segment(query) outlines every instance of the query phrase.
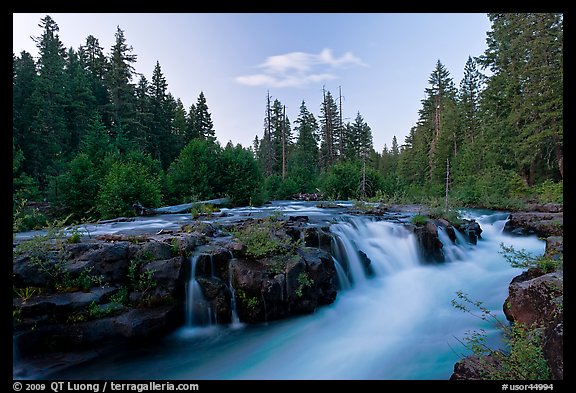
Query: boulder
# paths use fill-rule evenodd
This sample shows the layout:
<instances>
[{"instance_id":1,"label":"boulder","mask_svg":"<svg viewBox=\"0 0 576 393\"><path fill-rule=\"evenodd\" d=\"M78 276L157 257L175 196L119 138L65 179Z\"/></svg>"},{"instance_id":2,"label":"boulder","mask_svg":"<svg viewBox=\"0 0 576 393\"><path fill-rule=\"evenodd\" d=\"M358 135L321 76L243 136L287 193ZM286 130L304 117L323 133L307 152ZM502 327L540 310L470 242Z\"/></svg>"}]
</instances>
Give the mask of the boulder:
<instances>
[{"instance_id":1,"label":"boulder","mask_svg":"<svg viewBox=\"0 0 576 393\"><path fill-rule=\"evenodd\" d=\"M548 322L554 319L555 315L562 306L563 286L563 275L562 271L558 271L523 280L513 280L509 287L509 294L504 304L503 310L508 320L514 322L519 322L524 324L528 327L537 326L546 326Z\"/></svg>"},{"instance_id":2,"label":"boulder","mask_svg":"<svg viewBox=\"0 0 576 393\"><path fill-rule=\"evenodd\" d=\"M504 227L503 231L511 234L524 236L534 234L540 237L545 238L552 236L563 236L563 212L558 212L554 213L534 211L515 212L510 214L509 218Z\"/></svg>"}]
</instances>

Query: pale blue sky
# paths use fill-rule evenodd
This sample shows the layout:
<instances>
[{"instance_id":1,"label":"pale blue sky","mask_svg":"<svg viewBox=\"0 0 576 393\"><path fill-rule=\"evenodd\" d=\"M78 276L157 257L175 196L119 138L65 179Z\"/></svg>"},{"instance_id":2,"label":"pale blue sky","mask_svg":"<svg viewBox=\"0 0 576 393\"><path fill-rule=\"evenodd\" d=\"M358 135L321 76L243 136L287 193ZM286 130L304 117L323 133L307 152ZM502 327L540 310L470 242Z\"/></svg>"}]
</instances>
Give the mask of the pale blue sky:
<instances>
[{"instance_id":1,"label":"pale blue sky","mask_svg":"<svg viewBox=\"0 0 576 393\"><path fill-rule=\"evenodd\" d=\"M344 121L353 121L359 111L372 129L375 150L381 151L385 143L390 148L393 135L402 144L411 127L415 124L429 77L438 59L446 66L457 87L460 82L467 57L481 55L486 47L486 34L491 28L486 13L214 13L25 13L13 15L13 51L18 55L23 49L37 57L37 49L31 37L41 36L40 19L49 14L60 27L60 38L66 48L83 46L88 35L95 35L107 56L113 44L117 25L124 31L126 41L138 58L134 68L150 81L155 64L159 62L171 93L182 101L187 111L203 90L213 120L217 138L223 145L230 140L246 147L251 145L255 135L262 136L267 91L286 106L286 113L294 126L302 99L317 118L320 113L323 84L336 98L341 85Z\"/></svg>"}]
</instances>

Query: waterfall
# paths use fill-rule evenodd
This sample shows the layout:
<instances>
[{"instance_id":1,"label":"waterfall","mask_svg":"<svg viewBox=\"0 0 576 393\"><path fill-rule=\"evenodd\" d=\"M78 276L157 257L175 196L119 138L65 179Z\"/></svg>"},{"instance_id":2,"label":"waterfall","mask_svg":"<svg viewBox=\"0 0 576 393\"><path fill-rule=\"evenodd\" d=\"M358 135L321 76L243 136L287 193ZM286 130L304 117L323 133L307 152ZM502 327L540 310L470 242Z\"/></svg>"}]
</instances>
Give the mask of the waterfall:
<instances>
[{"instance_id":1,"label":"waterfall","mask_svg":"<svg viewBox=\"0 0 576 393\"><path fill-rule=\"evenodd\" d=\"M236 297L233 282L233 271L232 267L234 259L232 252L230 252L231 258L229 262L229 287L231 294L231 326L235 328L242 326L238 315L237 308Z\"/></svg>"},{"instance_id":2,"label":"waterfall","mask_svg":"<svg viewBox=\"0 0 576 393\"><path fill-rule=\"evenodd\" d=\"M473 246L456 232L457 240L453 243L442 228L438 232L448 258L447 263L427 264L420 260L416 235L402 224L372 220L366 217L331 217L340 220L329 227L333 235L332 252L341 288L334 303L320 307L314 313L239 329L230 329L236 325L233 269L229 273L229 285L232 292L233 325L210 331L207 335L180 335L176 333L157 343L149 343L144 353L139 347L132 354L126 351L110 355L60 373L55 379L139 379L143 374L152 379L213 380L269 379L276 380L448 380L461 353L466 352L460 345L467 332L485 330L487 337L486 343L491 349L501 343L500 331L487 322L453 307L456 291L461 291L493 312L500 320L505 321L502 307L508 293L508 285L522 270L511 266L499 252L501 243L538 255L544 252L545 242L535 236L511 236L501 231L506 220L506 214L470 211L469 217L476 220L482 228L482 238ZM192 257L190 282L187 291L187 310L202 297L194 277L196 257ZM370 262L369 276L364 267L367 258Z\"/></svg>"},{"instance_id":3,"label":"waterfall","mask_svg":"<svg viewBox=\"0 0 576 393\"><path fill-rule=\"evenodd\" d=\"M351 288L351 284L346 273L344 269L338 260L333 256L332 259L334 263L336 269L339 288L339 289L344 290Z\"/></svg>"},{"instance_id":4,"label":"waterfall","mask_svg":"<svg viewBox=\"0 0 576 393\"><path fill-rule=\"evenodd\" d=\"M211 305L205 298L199 283L196 278L196 273L197 263L199 259L199 255L193 255L190 259L190 277L186 285L185 291L186 295L185 312L186 313L185 318L186 327L194 327L199 326L212 325L216 323L216 317Z\"/></svg>"},{"instance_id":5,"label":"waterfall","mask_svg":"<svg viewBox=\"0 0 576 393\"><path fill-rule=\"evenodd\" d=\"M342 222L332 225L330 230L336 237L332 245L332 252L337 263L336 267L337 271L341 269L346 271L350 282L355 286L359 285L367 279L365 262L363 262L360 253L364 254L370 262L369 270L378 276L394 273L411 266L416 266L420 264L417 241L415 235L405 228L397 224L385 221L374 221L367 218L355 217L346 222ZM339 267L342 263L346 268Z\"/></svg>"},{"instance_id":6,"label":"waterfall","mask_svg":"<svg viewBox=\"0 0 576 393\"><path fill-rule=\"evenodd\" d=\"M466 247L466 241L463 236L455 228L454 230L456 237L456 242L453 242L448 235L445 228L441 226L438 226L438 239L442 242L443 246L442 250L443 250L445 256L446 262L451 262L461 260L464 258L464 254Z\"/></svg>"}]
</instances>

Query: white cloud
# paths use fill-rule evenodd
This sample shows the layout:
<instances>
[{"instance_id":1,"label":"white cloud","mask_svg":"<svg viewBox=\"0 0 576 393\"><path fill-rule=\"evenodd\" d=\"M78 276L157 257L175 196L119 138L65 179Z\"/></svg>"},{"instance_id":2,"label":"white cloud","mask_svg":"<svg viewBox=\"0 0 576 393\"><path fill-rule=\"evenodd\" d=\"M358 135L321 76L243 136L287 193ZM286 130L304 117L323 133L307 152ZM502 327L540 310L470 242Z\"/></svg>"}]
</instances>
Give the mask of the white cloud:
<instances>
[{"instance_id":1,"label":"white cloud","mask_svg":"<svg viewBox=\"0 0 576 393\"><path fill-rule=\"evenodd\" d=\"M266 74L259 74L235 77L237 82L245 85L254 86L265 86L277 88L288 87L303 87L311 83L316 83L329 80L336 79L338 76L329 73L319 74L309 74L307 75L298 73L291 75L284 75L278 76Z\"/></svg>"},{"instance_id":2,"label":"white cloud","mask_svg":"<svg viewBox=\"0 0 576 393\"><path fill-rule=\"evenodd\" d=\"M253 86L286 87L303 87L311 83L315 83L328 80L336 79L337 75L330 71L348 66L367 66L364 62L350 52L347 52L339 58L333 56L331 49L325 48L318 54L313 54L302 52L293 52L281 55L269 56L264 63L257 67L263 69L263 73L253 75L239 76L235 78L238 83Z\"/></svg>"}]
</instances>

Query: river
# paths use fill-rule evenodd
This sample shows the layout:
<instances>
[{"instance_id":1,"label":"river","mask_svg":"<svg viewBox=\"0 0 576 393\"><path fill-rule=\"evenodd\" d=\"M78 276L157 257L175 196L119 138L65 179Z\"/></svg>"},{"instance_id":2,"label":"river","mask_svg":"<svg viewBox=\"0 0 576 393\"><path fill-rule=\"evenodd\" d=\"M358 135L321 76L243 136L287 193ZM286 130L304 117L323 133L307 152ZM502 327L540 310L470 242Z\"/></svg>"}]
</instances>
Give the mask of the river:
<instances>
[{"instance_id":1,"label":"river","mask_svg":"<svg viewBox=\"0 0 576 393\"><path fill-rule=\"evenodd\" d=\"M237 323L221 326L184 326L163 339L141 346L130 346L48 377L52 379L98 379L273 380L280 379L331 380L335 379L406 380L447 380L452 373L454 365L466 351L461 342L469 332L485 329L490 346L497 347L501 342L500 331L490 324L456 308L451 304L459 290L472 300L481 301L501 320L505 321L502 307L512 278L521 273L520 269L512 268L500 252L502 244L537 255L543 255L545 242L533 236L517 237L502 232L508 213L473 209L460 212L464 217L476 219L483 230L477 245L468 244L460 237L456 244L452 244L445 233L439 232L448 261L440 264L427 264L420 260L414 235L405 230L400 223L409 219L409 215L401 215L391 220L376 221L367 217L343 215L344 203L337 209L318 209L311 203L277 202L264 209L228 209L220 220L230 220L248 215L255 216L278 210L287 215L308 215L312 221L323 221L340 239L334 253L335 258L348 258L350 263L350 283L340 291L334 303L320 308L310 315L255 325ZM143 230L148 222L153 230L182 222L184 214L139 219L135 221L91 228L93 233L115 232L114 228L121 230ZM363 270L352 267L360 249L370 258L374 273L371 277L364 276Z\"/></svg>"}]
</instances>

